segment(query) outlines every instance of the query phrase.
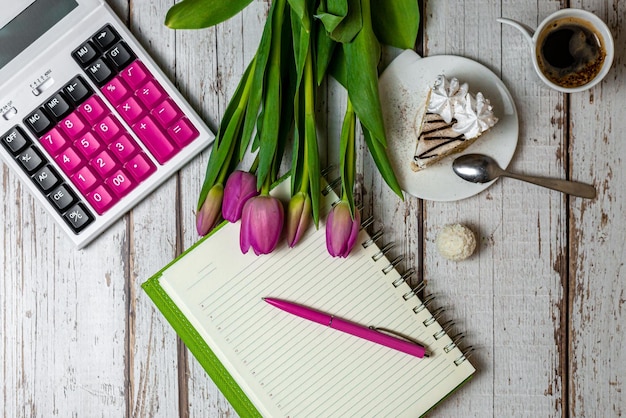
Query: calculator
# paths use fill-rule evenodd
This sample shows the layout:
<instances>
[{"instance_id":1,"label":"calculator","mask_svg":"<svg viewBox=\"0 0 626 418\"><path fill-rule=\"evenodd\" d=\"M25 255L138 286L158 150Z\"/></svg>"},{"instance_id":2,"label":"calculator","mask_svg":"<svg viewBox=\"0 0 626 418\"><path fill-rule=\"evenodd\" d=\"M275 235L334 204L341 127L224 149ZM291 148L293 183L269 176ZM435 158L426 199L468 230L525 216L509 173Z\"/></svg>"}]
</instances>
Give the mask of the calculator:
<instances>
[{"instance_id":1,"label":"calculator","mask_svg":"<svg viewBox=\"0 0 626 418\"><path fill-rule=\"evenodd\" d=\"M79 249L84 247L195 156L213 142L214 135L203 122L111 9L101 0L26 0L4 4L0 25L0 155Z\"/></svg>"}]
</instances>

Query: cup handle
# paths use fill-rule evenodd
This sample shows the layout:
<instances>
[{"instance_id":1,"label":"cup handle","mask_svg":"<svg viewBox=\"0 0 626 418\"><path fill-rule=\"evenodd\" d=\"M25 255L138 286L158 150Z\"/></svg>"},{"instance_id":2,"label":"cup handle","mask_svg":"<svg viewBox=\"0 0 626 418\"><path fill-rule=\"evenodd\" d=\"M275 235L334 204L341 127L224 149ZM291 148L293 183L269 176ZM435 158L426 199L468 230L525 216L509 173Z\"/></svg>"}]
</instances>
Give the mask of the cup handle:
<instances>
[{"instance_id":1,"label":"cup handle","mask_svg":"<svg viewBox=\"0 0 626 418\"><path fill-rule=\"evenodd\" d=\"M532 47L533 41L534 29L522 23L506 18L498 18L497 21L503 24L507 24L519 30L524 36Z\"/></svg>"}]
</instances>

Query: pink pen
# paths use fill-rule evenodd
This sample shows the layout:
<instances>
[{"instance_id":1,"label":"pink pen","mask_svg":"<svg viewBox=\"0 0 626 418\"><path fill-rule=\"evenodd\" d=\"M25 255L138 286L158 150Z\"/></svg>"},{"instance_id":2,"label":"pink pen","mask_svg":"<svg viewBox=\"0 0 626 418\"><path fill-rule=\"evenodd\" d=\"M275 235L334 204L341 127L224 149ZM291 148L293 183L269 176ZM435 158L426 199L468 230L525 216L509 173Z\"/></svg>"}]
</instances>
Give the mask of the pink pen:
<instances>
[{"instance_id":1,"label":"pink pen","mask_svg":"<svg viewBox=\"0 0 626 418\"><path fill-rule=\"evenodd\" d=\"M291 314L332 328L363 339L382 345L419 358L428 357L424 347L414 342L399 338L383 333L372 327L367 327L326 314L304 306L287 301L275 298L263 298L263 300L271 305Z\"/></svg>"}]
</instances>

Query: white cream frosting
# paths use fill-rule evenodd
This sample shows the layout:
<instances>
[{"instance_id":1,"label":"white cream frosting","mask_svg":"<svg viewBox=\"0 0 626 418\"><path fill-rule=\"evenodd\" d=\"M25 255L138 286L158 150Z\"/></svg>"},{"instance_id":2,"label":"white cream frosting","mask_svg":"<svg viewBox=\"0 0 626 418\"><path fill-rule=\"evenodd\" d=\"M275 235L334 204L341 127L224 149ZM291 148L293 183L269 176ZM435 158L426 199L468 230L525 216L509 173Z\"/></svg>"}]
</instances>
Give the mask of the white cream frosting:
<instances>
[{"instance_id":1,"label":"white cream frosting","mask_svg":"<svg viewBox=\"0 0 626 418\"><path fill-rule=\"evenodd\" d=\"M453 130L463 135L468 139L476 137L495 125L498 120L493 113L492 107L488 99L484 98L483 94L478 92L475 97L470 93L467 83L460 84L456 78L452 78L449 82L444 75L439 75L433 86L427 110L428 112L440 115L445 122L450 123L454 118L456 122L452 127Z\"/></svg>"},{"instance_id":2,"label":"white cream frosting","mask_svg":"<svg viewBox=\"0 0 626 418\"><path fill-rule=\"evenodd\" d=\"M467 83L460 84L457 78L452 78L449 82L446 77L439 74L433 86L427 111L431 113L435 113L440 115L446 123L450 123L454 116L454 110L458 102L462 100L468 92L468 87Z\"/></svg>"}]
</instances>

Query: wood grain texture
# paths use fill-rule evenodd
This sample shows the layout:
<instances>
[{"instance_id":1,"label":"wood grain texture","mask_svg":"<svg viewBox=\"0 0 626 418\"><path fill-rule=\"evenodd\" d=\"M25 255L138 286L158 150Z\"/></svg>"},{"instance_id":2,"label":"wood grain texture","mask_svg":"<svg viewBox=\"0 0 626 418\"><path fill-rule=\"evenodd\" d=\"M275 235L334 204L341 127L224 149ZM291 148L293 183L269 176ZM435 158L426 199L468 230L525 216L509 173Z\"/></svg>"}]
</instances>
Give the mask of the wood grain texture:
<instances>
[{"instance_id":1,"label":"wood grain texture","mask_svg":"<svg viewBox=\"0 0 626 418\"><path fill-rule=\"evenodd\" d=\"M626 399L624 395L626 380L625 328L626 320L625 302L624 259L626 236L624 213L626 206L626 178L624 174L625 147L622 139L626 124L620 110L624 107L623 86L625 71L624 28L626 9L621 2L585 2L575 1L571 6L586 8L598 14L609 26L614 36L616 47L614 65L606 80L597 87L584 94L572 96L570 100L570 131L569 176L578 179L592 179L598 191L598 197L593 202L570 200L571 218L569 228L570 233L569 276L570 289L569 324L570 344L569 361L570 383L570 411L574 416L592 416L597 410L608 416L623 416L626 412Z\"/></svg>"},{"instance_id":2,"label":"wood grain texture","mask_svg":"<svg viewBox=\"0 0 626 418\"><path fill-rule=\"evenodd\" d=\"M358 143L356 195L362 204L363 217L374 216L373 230L384 229L383 243L396 242L389 257L405 255L399 269L416 268L412 281L427 280L427 292L437 295L435 305L445 307L441 321L454 320L453 333L465 332L464 345L475 347L472 360L479 370L473 380L430 413L430 417L620 417L626 412L626 399L623 395L626 374L623 258L626 233L623 214L626 209L625 147L620 135L626 128L623 116L624 56L626 6L616 1L551 1L424 0L422 17L423 41L416 47L426 55L452 54L465 56L484 64L502 79L515 99L520 121L519 144L510 168L521 172L586 181L596 185L599 197L592 201L574 198L508 179L500 180L485 192L458 202L427 202L407 195L402 202L383 182L361 138ZM195 229L196 202L210 151L201 154L84 250L78 252L4 164L0 169L0 219L5 223L0 242L0 358L3 386L0 398L0 417L235 417L234 411L141 289L141 283L198 239ZM255 0L241 13L216 27L195 31L173 31L163 26L163 18L174 0L106 0L214 131L257 45L271 1ZM496 23L496 17L511 17L533 27L551 12L569 5L594 11L609 24L618 45L613 69L605 81L586 93L564 95L545 88L533 72L527 43L516 30ZM317 103L322 160L326 165L338 162L338 140L347 94L331 79L320 92ZM437 252L434 240L444 224L461 222L475 230L479 243L477 254L463 262L447 262Z\"/></svg>"},{"instance_id":3,"label":"wood grain texture","mask_svg":"<svg viewBox=\"0 0 626 418\"><path fill-rule=\"evenodd\" d=\"M563 195L503 178L482 194L454 203L425 203L425 239L424 274L430 289L438 294L442 303L460 323L467 334L466 342L478 350L472 358L480 370L473 383L462 389L463 394L442 405L433 415L452 416L455 410L464 410L471 416L561 416L563 412L562 396L565 365L561 361L561 351L566 349L566 342L560 338L561 312L564 297L561 274L554 269L554 262L566 248L566 207ZM532 71L528 45L518 32L499 25L494 19L499 16L521 19L530 26L536 25L544 12L529 2L432 2L426 5L427 54L461 54L482 63L502 78L515 99L520 121L519 143L511 168L519 171L559 177L565 177L563 162L554 157L565 147L565 127L551 124L550 120L562 118L562 97L540 86ZM443 225L457 222L467 224L476 231L480 244L478 254L463 263L445 261L436 251L434 240ZM541 2L548 12L559 9L559 2ZM454 12L460 8L464 17L461 21Z\"/></svg>"}]
</instances>

